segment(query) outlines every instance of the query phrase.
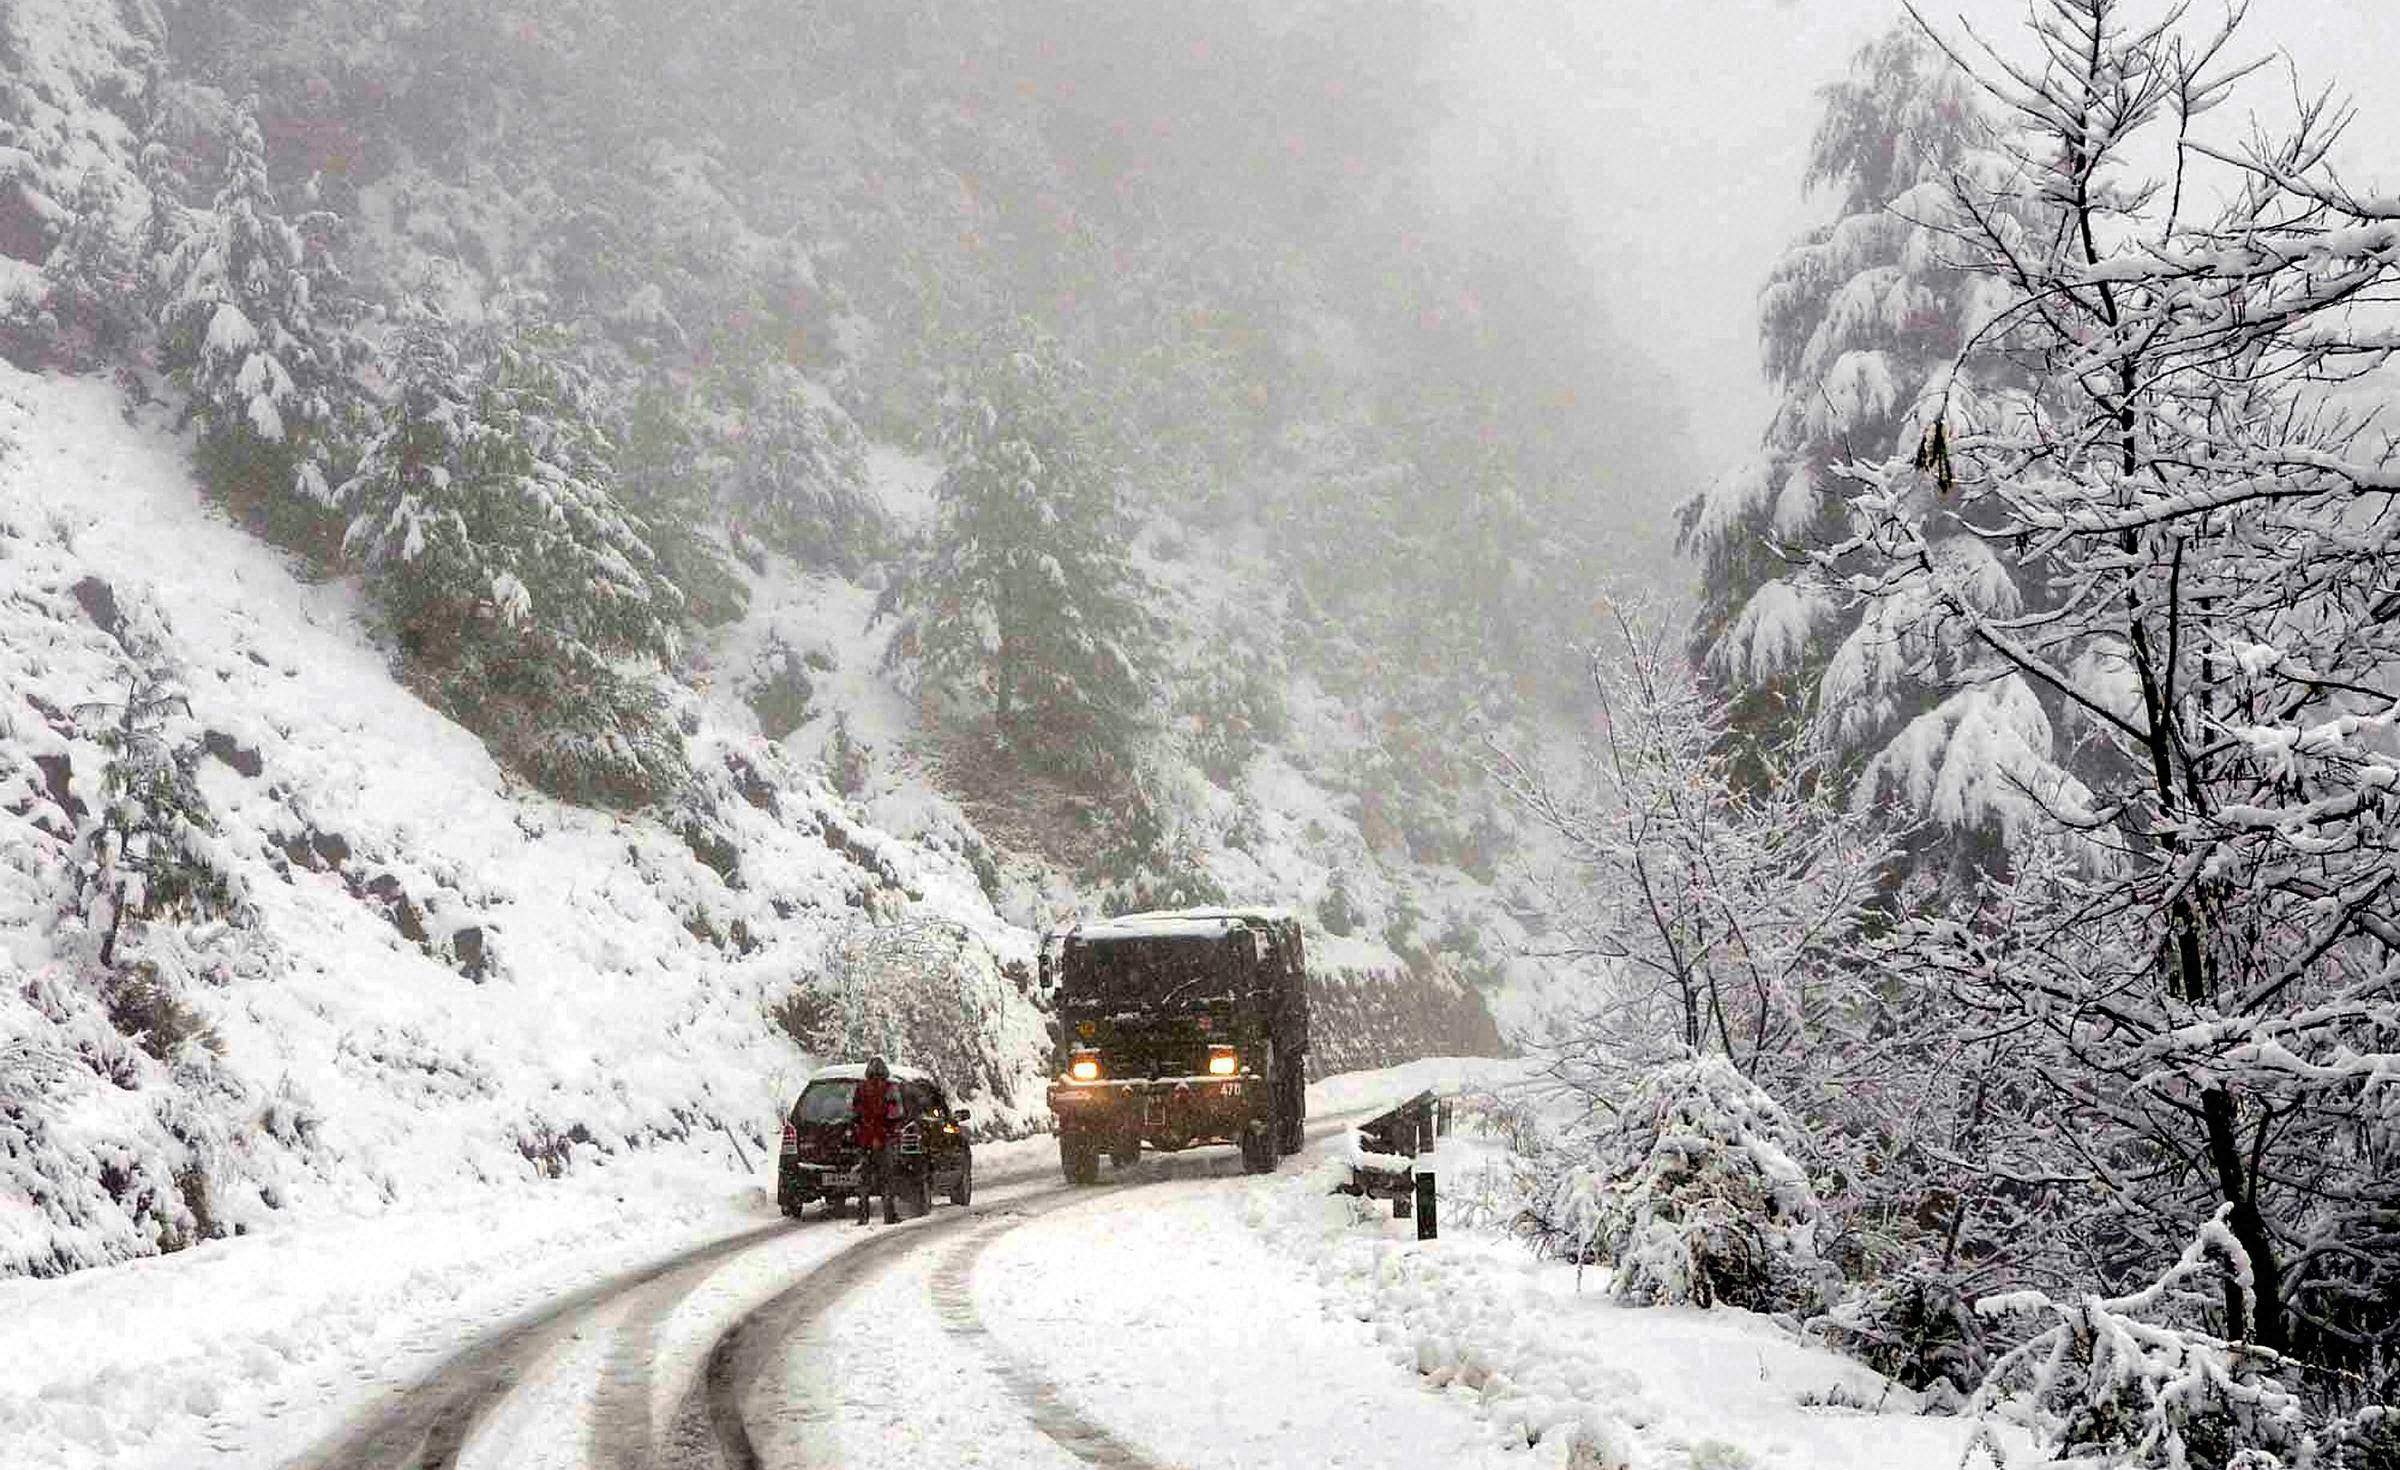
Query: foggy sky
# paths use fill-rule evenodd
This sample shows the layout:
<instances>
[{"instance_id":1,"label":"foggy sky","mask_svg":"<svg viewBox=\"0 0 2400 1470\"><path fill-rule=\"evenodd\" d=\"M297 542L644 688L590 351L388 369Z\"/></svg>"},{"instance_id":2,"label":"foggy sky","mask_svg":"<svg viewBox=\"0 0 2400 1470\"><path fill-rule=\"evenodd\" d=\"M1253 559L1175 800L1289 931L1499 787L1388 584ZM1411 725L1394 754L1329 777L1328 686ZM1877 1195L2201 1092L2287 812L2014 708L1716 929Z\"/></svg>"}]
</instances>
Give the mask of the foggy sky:
<instances>
[{"instance_id":1,"label":"foggy sky","mask_svg":"<svg viewBox=\"0 0 2400 1470\"><path fill-rule=\"evenodd\" d=\"M1502 0L1478 9L1487 34L1468 70L1475 103L1461 119L1460 156L1507 143L1550 152L1592 237L1593 262L1628 339L1642 344L1688 408L1693 460L1704 475L1721 470L1757 440L1770 402L1757 370L1755 296L1778 252L1818 215L1798 187L1816 117L1814 89L1842 75L1851 54L1902 14L1895 0ZM2249 55L2286 51L2312 89L2331 83L2354 98L2360 115L2339 158L2351 185L2400 191L2400 4L2392 0L2255 0L2236 48ZM2005 49L2021 50L2026 0L1919 0L1926 17L1952 30L1962 14ZM2268 108L2289 89L2281 76L2256 83L2247 100ZM2220 0L2195 0L2193 15L2212 19Z\"/></svg>"}]
</instances>

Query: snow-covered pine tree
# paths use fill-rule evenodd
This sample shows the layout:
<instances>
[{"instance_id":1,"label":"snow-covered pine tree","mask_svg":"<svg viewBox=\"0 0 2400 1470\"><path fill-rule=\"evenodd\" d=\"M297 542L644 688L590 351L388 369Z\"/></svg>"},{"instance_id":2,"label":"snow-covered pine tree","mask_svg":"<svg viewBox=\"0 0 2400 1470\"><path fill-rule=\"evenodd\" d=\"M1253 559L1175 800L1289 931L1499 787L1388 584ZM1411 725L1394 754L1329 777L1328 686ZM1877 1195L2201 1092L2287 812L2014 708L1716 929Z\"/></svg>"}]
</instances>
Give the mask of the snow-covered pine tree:
<instances>
[{"instance_id":1,"label":"snow-covered pine tree","mask_svg":"<svg viewBox=\"0 0 2400 1470\"><path fill-rule=\"evenodd\" d=\"M436 310L419 304L407 314L396 364L397 388L341 497L352 514L346 544L362 559L406 653L449 710L546 789L573 799L635 804L654 799L686 774L681 742L666 717L652 671L675 653L685 603L634 520L611 494L614 452L585 380L554 329L506 322L470 335L463 349Z\"/></svg>"},{"instance_id":2,"label":"snow-covered pine tree","mask_svg":"<svg viewBox=\"0 0 2400 1470\"><path fill-rule=\"evenodd\" d=\"M1149 665L1158 636L1130 552L1123 477L1087 407L1085 371L1056 340L1019 320L991 330L965 352L942 405L936 445L947 467L936 488L937 521L887 592L881 610L901 615L887 657L911 664L936 686L987 702L996 735L1026 765L1114 785L1130 777L1140 736L1155 723L1161 698Z\"/></svg>"},{"instance_id":3,"label":"snow-covered pine tree","mask_svg":"<svg viewBox=\"0 0 2400 1470\"><path fill-rule=\"evenodd\" d=\"M2016 1158L2003 1191L2041 1211L2014 1243L2021 1271L2120 1290L2154 1277L2220 1215L2210 1335L2301 1355L2322 1372L2311 1392L2391 1402L2400 1337L2400 1179L2390 1080L2400 1074L2400 619L2400 455L2388 430L2347 400L2400 349L2379 315L2355 308L2400 292L2400 206L2353 197L2322 169L2337 109L2310 103L2287 132L2207 136L2254 65L2234 57L2233 20L2207 30L2117 0L2054 0L2033 17L2032 60L2006 65L1977 51L1977 80L2009 110L2020 139L2014 176L1959 175L1952 186L1960 263L2007 294L1967 352L2006 371L1981 402L1933 401L1945 449L1852 466L1861 530L1823 560L1877 601L1912 600L1943 618L1952 639L2067 711L2092 791L2071 802L2024 794L2029 836L1973 914L1916 926L1914 972L1946 975L1956 1002L2030 1090L1987 1124L1986 1156ZM1960 584L1943 562L1962 525L2052 592L2038 608L2011 609ZM2027 233L2018 218L2031 198L2063 227Z\"/></svg>"},{"instance_id":4,"label":"snow-covered pine tree","mask_svg":"<svg viewBox=\"0 0 2400 1470\"><path fill-rule=\"evenodd\" d=\"M621 448L617 467L621 501L643 524L664 573L680 589L692 620L705 628L739 619L748 606L749 589L732 568L715 528L719 513L691 400L669 382L654 379L636 387L616 435Z\"/></svg>"},{"instance_id":5,"label":"snow-covered pine tree","mask_svg":"<svg viewBox=\"0 0 2400 1470\"><path fill-rule=\"evenodd\" d=\"M327 552L338 532L333 489L347 450L344 421L355 398L350 373L360 347L339 303L331 265L309 247L305 226L323 222L286 218L274 196L253 94L238 106L228 133L224 179L209 209L194 214L162 267L162 363L188 395L186 412L200 427L198 459L204 480L276 539L317 552Z\"/></svg>"},{"instance_id":6,"label":"snow-covered pine tree","mask_svg":"<svg viewBox=\"0 0 2400 1470\"><path fill-rule=\"evenodd\" d=\"M1806 558L1850 533L1852 485L1835 472L1843 462L1914 450L1925 438L1929 397L1972 402L1996 362L1958 363L1959 348L1991 309L1993 282L1950 268L1951 179L1989 174L2001 157L1980 92L1913 29L1896 29L1861 50L1845 79L1827 88L1806 182L1834 196L1835 219L1806 233L1778 263L1760 301L1766 374L1783 396L1756 457L1681 508L1682 538L1704 564L1694 652L1730 713L1730 742L1755 780L1762 754L1805 725L1840 759L1836 777L1863 802L1888 801L1933 824L1928 833L1963 875L1992 857L1989 843L2023 828L2029 808L2018 788L2062 785L2049 713L2033 688L1972 650L1945 640L1939 615L1921 598L1858 598L1841 583L1842 570ZM1945 587L2004 614L2026 602L2008 543L1988 540L1956 518L1938 528L1936 560Z\"/></svg>"},{"instance_id":7,"label":"snow-covered pine tree","mask_svg":"<svg viewBox=\"0 0 2400 1470\"><path fill-rule=\"evenodd\" d=\"M186 700L173 680L143 661L132 665L123 702L79 712L97 716L94 740L109 757L102 779L102 807L92 828L88 889L94 924L101 936L99 959L103 967L115 966L129 919L137 926L158 919L205 918L238 911L246 900L243 884L228 854L218 848L208 804L195 783L203 749Z\"/></svg>"},{"instance_id":8,"label":"snow-covered pine tree","mask_svg":"<svg viewBox=\"0 0 2400 1470\"><path fill-rule=\"evenodd\" d=\"M886 517L867 487L861 437L847 415L789 364L775 358L755 358L714 376L715 397L722 403L722 424L703 469L717 484L724 515L733 533L812 567L856 572L886 548Z\"/></svg>"}]
</instances>

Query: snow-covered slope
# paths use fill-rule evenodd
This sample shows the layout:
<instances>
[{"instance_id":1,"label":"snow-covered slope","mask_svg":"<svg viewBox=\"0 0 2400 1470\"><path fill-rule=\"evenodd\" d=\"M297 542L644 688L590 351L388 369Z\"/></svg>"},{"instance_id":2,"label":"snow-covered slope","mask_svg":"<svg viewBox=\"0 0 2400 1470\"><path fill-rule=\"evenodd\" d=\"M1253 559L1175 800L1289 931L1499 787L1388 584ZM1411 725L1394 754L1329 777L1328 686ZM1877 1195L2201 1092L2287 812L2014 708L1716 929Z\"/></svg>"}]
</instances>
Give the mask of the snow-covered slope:
<instances>
[{"instance_id":1,"label":"snow-covered slope","mask_svg":"<svg viewBox=\"0 0 2400 1470\"><path fill-rule=\"evenodd\" d=\"M808 1060L767 1022L768 1009L865 917L948 919L981 941L994 1053L1019 1070L974 1104L1003 1125L1035 1121L1038 1020L997 964L1026 957L1031 935L997 915L965 858L891 838L762 739L732 691L702 688L680 710L697 774L691 793L669 817L618 817L566 806L521 788L464 732L396 683L348 584L302 582L281 559L201 503L180 441L102 382L31 377L0 366L0 968L0 1273L60 1271L272 1223L280 1210L370 1209L612 1158L649 1143L758 1150ZM215 832L199 841L233 878L241 908L230 919L130 934L114 979L96 961L106 916L89 883L106 752L98 742L141 679L168 693L143 720L157 740L190 754Z\"/></svg>"}]
</instances>

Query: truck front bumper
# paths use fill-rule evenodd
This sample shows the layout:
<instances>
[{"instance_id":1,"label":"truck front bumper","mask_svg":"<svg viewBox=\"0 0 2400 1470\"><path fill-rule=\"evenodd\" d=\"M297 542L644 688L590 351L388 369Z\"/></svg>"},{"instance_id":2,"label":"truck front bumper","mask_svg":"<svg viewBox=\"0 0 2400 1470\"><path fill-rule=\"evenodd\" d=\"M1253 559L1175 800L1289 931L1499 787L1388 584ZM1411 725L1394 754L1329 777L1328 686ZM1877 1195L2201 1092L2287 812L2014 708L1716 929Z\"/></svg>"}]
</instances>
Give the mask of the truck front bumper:
<instances>
[{"instance_id":1,"label":"truck front bumper","mask_svg":"<svg viewBox=\"0 0 2400 1470\"><path fill-rule=\"evenodd\" d=\"M1103 1080L1086 1083L1053 1081L1047 1097L1060 1131L1119 1139L1138 1139L1155 1149L1172 1150L1203 1143L1237 1141L1248 1122L1265 1117L1271 1101L1266 1080L1251 1073L1233 1077L1199 1076L1135 1080Z\"/></svg>"}]
</instances>

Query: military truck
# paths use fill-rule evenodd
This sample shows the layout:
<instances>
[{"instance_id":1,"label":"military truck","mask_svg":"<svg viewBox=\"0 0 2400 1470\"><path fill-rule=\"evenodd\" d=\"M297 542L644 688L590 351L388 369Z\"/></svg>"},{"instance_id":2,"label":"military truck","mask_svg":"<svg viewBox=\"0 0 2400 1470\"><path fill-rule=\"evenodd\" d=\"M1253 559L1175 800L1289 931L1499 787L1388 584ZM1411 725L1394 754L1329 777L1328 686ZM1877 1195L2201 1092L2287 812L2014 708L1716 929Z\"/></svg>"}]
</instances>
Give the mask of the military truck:
<instances>
[{"instance_id":1,"label":"military truck","mask_svg":"<svg viewBox=\"0 0 2400 1470\"><path fill-rule=\"evenodd\" d=\"M1293 916L1271 909L1193 909L1070 923L1046 936L1038 981L1055 1012L1053 1078L1047 1095L1057 1122L1062 1170L1071 1183L1095 1183L1103 1153L1120 1169L1134 1164L1144 1146L1167 1152L1210 1143L1237 1143L1248 1172L1266 1173L1302 1145L1308 1036L1305 959L1300 928Z\"/></svg>"}]
</instances>

